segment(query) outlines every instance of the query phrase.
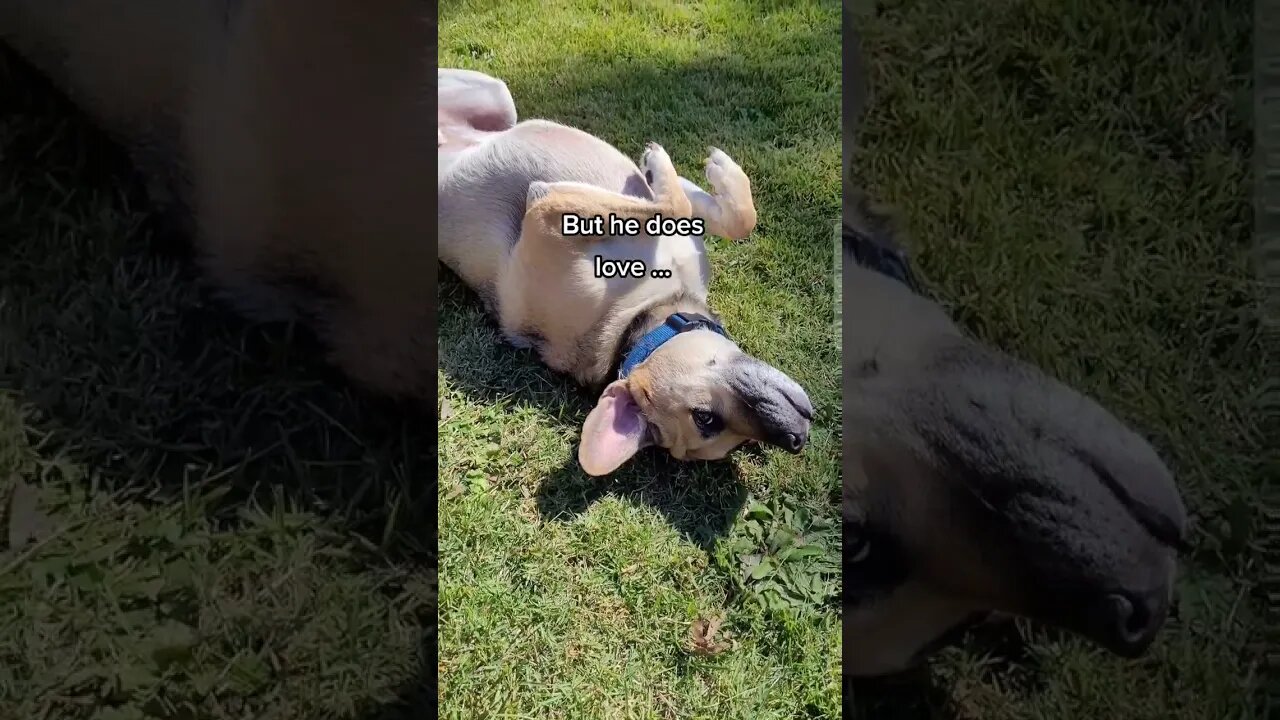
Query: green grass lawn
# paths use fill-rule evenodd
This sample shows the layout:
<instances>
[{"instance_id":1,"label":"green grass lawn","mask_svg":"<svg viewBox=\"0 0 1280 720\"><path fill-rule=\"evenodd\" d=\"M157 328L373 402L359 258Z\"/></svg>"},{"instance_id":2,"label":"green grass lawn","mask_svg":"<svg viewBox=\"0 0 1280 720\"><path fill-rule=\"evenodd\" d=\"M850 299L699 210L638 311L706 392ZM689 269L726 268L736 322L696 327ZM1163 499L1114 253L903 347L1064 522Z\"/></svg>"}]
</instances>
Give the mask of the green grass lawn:
<instances>
[{"instance_id":1,"label":"green grass lawn","mask_svg":"<svg viewBox=\"0 0 1280 720\"><path fill-rule=\"evenodd\" d=\"M729 462L682 464L648 451L611 478L589 479L576 465L579 428L596 399L542 367L531 354L504 346L473 295L451 276L442 283L440 401L440 698L443 717L686 718L836 718L840 712L837 518L839 395L831 257L840 205L839 8L836 3L575 2L441 3L439 65L482 70L507 81L522 118L550 118L592 132L637 159L649 139L662 143L683 175L700 181L707 145L721 147L740 163L752 180L760 221L747 242L708 241L713 271L712 304L742 347L789 373L808 390L818 411L811 444L799 457L771 451L739 453ZM695 623L723 621L707 649L690 643ZM805 536L810 550L793 552L791 530Z\"/></svg>"},{"instance_id":2,"label":"green grass lawn","mask_svg":"<svg viewBox=\"0 0 1280 720\"><path fill-rule=\"evenodd\" d=\"M894 687L860 687L864 717L1213 719L1260 717L1250 697L1258 682L1257 643L1261 641L1255 582L1260 571L1253 511L1260 501L1266 445L1258 402L1266 371L1256 308L1261 295L1251 268L1250 151L1252 145L1250 67L1251 3L1233 0L1198 3L902 0L877 2L860 20L874 98L862 125L856 171L872 195L896 206L923 276L968 329L1092 394L1145 432L1173 468L1194 520L1194 552L1179 588L1181 612L1147 657L1132 663L1039 630L994 643L979 637L937 659L929 676Z\"/></svg>"}]
</instances>

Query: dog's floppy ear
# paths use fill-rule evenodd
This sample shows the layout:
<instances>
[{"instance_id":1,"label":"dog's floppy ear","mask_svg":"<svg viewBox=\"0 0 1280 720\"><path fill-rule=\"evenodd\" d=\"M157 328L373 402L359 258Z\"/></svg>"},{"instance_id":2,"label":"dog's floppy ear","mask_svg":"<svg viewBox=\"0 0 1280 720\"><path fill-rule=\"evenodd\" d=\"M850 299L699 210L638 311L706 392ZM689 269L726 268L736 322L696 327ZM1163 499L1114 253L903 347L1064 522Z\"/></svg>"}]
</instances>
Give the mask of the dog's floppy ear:
<instances>
[{"instance_id":1,"label":"dog's floppy ear","mask_svg":"<svg viewBox=\"0 0 1280 720\"><path fill-rule=\"evenodd\" d=\"M583 425L582 436L578 454L580 465L587 474L594 476L606 475L614 471L641 449L652 444L647 422L628 389L627 379L620 379L607 386L602 393L595 408L591 411Z\"/></svg>"}]
</instances>

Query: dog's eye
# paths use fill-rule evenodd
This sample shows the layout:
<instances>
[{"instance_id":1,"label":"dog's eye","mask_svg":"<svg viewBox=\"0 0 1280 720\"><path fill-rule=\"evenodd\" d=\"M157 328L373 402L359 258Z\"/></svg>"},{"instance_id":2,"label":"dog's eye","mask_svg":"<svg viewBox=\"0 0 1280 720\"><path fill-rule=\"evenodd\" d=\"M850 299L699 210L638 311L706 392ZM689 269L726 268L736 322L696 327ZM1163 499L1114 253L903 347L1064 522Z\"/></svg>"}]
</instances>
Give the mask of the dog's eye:
<instances>
[{"instance_id":1,"label":"dog's eye","mask_svg":"<svg viewBox=\"0 0 1280 720\"><path fill-rule=\"evenodd\" d=\"M694 422L701 432L705 435L714 434L720 432L723 428L723 420L717 415L710 411L698 409L692 412Z\"/></svg>"}]
</instances>

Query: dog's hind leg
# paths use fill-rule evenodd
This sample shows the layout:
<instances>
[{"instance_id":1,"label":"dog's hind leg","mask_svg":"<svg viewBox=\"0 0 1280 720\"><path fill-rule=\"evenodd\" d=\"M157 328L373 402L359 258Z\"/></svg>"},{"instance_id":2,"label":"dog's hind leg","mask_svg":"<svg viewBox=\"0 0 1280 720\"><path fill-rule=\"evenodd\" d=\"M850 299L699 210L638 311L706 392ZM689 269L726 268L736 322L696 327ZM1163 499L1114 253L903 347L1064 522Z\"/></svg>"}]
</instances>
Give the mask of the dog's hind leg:
<instances>
[{"instance_id":1,"label":"dog's hind leg","mask_svg":"<svg viewBox=\"0 0 1280 720\"><path fill-rule=\"evenodd\" d=\"M530 184L526 198L526 212L523 223L524 228L538 227L554 235L562 235L561 218L566 214L580 215L587 212L604 217L610 215L622 219L647 220L658 213L668 217L691 217L694 213L690 201L667 153L657 143L650 143L640 164L654 191L654 200L619 193L585 183L561 181L548 183L537 181ZM604 237L610 235L606 229L595 237Z\"/></svg>"},{"instance_id":2,"label":"dog's hind leg","mask_svg":"<svg viewBox=\"0 0 1280 720\"><path fill-rule=\"evenodd\" d=\"M678 178L691 204L693 215L704 220L708 233L734 240L745 239L755 227L757 217L753 202L750 181L742 169L725 152L711 147L706 163L706 176L713 189L713 194L709 194L693 182L682 177Z\"/></svg>"},{"instance_id":3,"label":"dog's hind leg","mask_svg":"<svg viewBox=\"0 0 1280 720\"><path fill-rule=\"evenodd\" d=\"M509 129L517 123L517 114L514 101L505 83L497 78L476 71L456 69L437 69L438 121L440 125L462 124L474 129L487 132L496 132Z\"/></svg>"}]
</instances>

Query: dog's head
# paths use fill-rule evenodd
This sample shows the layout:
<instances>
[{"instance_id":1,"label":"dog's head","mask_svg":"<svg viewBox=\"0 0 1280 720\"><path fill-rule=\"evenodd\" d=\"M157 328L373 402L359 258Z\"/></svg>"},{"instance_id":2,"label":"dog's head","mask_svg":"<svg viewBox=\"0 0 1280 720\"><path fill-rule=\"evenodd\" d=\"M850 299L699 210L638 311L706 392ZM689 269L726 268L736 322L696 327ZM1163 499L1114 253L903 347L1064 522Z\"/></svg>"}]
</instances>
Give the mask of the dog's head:
<instances>
[{"instance_id":1,"label":"dog's head","mask_svg":"<svg viewBox=\"0 0 1280 720\"><path fill-rule=\"evenodd\" d=\"M639 450L650 445L662 446L679 460L720 460L744 442L753 440L772 444L794 453L800 451L807 441L814 408L805 392L794 380L770 365L743 352L733 341L710 329L697 329L680 333L664 343L625 376L608 385L584 423L579 454L580 464L589 475L603 475L613 472Z\"/></svg>"},{"instance_id":2,"label":"dog's head","mask_svg":"<svg viewBox=\"0 0 1280 720\"><path fill-rule=\"evenodd\" d=\"M1170 612L1177 551L1186 530L1186 512L1169 472L1150 445L1104 408L1035 368L963 336L936 305L885 274L860 267L850 258L845 265L844 494L844 631L851 650L844 658L846 674L879 675L907 669L956 637L972 621L992 613L1027 617L1072 631L1122 655L1137 656L1149 646Z\"/></svg>"}]
</instances>

